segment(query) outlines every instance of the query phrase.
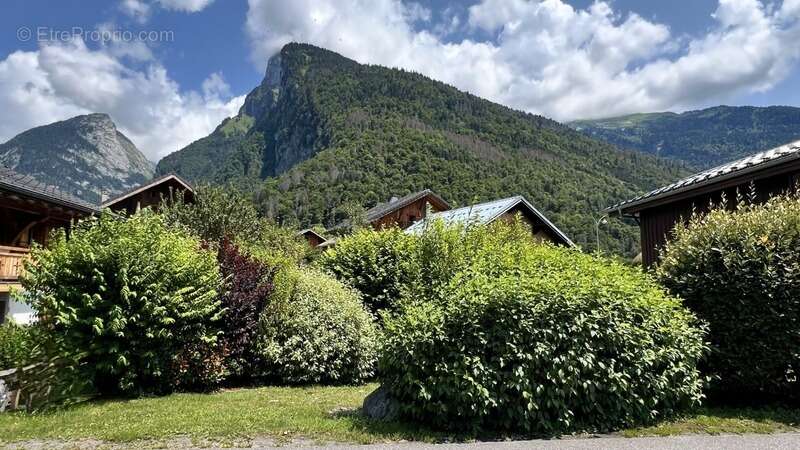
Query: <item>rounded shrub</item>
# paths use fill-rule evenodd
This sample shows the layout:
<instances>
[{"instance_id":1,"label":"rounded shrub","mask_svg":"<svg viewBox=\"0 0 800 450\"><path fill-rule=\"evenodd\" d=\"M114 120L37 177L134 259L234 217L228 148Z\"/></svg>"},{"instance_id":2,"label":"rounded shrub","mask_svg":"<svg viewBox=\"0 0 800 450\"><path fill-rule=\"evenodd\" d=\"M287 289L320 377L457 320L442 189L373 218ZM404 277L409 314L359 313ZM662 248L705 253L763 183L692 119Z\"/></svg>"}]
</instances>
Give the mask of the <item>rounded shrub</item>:
<instances>
[{"instance_id":1,"label":"rounded shrub","mask_svg":"<svg viewBox=\"0 0 800 450\"><path fill-rule=\"evenodd\" d=\"M702 367L712 376L710 395L726 400L743 401L778 399L800 401L800 385L798 381L800 337L800 201L791 197L780 197L763 205L744 206L735 211L716 210L704 216L694 217L687 226L677 227L673 238L667 245L657 272L661 281L672 293L685 299L685 304L709 324L710 351Z\"/></svg>"},{"instance_id":2,"label":"rounded shrub","mask_svg":"<svg viewBox=\"0 0 800 450\"><path fill-rule=\"evenodd\" d=\"M196 366L217 348L218 324L222 311L219 304L218 291L221 281L215 253L201 248L200 241L185 232L168 228L161 217L146 210L123 221L107 212L74 225L69 237L62 231L53 236L47 248L34 248L22 282L26 298L38 312L41 323L49 335L57 337L59 356L82 361L79 367L83 379L88 380L100 394L164 393L180 386L197 387L219 377L202 374L202 379L193 379L196 371L180 369Z\"/></svg>"},{"instance_id":3,"label":"rounded shrub","mask_svg":"<svg viewBox=\"0 0 800 450\"><path fill-rule=\"evenodd\" d=\"M550 434L581 430L601 431L646 423L699 403L702 383L696 364L704 349L702 329L697 326L695 318L640 270L568 249L520 243L516 246L486 247L475 254L469 266L457 274L443 289L440 302L408 302L402 314L387 318L379 366L380 379L408 417L440 427Z\"/></svg>"},{"instance_id":4,"label":"rounded shrub","mask_svg":"<svg viewBox=\"0 0 800 450\"><path fill-rule=\"evenodd\" d=\"M364 228L340 240L335 247L322 254L318 262L320 266L340 280L344 281L361 293L362 299L371 312L376 315L381 311L392 308L396 300L400 298L402 289L410 282L412 275L406 262L411 255L414 238L395 228L378 231L368 228Z\"/></svg>"},{"instance_id":5,"label":"rounded shrub","mask_svg":"<svg viewBox=\"0 0 800 450\"><path fill-rule=\"evenodd\" d=\"M279 382L291 384L352 384L361 382L373 376L377 355L377 331L373 318L362 304L357 293L324 273L308 269L285 268L277 273L275 281L275 292L263 314L260 326L259 347L265 366L265 377Z\"/></svg>"}]
</instances>

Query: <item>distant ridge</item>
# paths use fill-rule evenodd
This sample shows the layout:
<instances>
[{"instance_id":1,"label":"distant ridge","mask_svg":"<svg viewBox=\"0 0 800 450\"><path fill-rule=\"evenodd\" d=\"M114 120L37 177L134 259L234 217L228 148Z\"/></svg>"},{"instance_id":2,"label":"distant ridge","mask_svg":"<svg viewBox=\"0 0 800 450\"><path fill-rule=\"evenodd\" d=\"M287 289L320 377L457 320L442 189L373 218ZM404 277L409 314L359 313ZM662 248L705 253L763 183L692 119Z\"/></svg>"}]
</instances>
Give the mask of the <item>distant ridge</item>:
<instances>
[{"instance_id":1,"label":"distant ridge","mask_svg":"<svg viewBox=\"0 0 800 450\"><path fill-rule=\"evenodd\" d=\"M757 107L747 106L719 106L706 109L681 113L644 113L606 119L571 122L570 125L592 137L620 146L684 162L698 170L705 169L790 142L800 139L800 108L785 106Z\"/></svg>"}]
</instances>

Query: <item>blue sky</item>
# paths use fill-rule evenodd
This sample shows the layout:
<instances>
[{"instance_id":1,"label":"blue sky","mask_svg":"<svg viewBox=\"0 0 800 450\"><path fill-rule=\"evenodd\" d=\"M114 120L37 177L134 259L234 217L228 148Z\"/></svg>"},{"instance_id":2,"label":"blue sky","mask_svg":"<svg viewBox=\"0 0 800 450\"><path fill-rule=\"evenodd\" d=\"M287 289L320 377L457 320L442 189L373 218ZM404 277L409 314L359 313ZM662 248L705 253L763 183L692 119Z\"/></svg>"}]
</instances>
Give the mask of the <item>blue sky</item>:
<instances>
[{"instance_id":1,"label":"blue sky","mask_svg":"<svg viewBox=\"0 0 800 450\"><path fill-rule=\"evenodd\" d=\"M0 123L0 142L26 129L86 112L108 112L119 126L153 161L209 133L223 118L236 113L244 95L260 82L267 58L289 40L303 41L330 48L356 60L415 70L503 104L563 120L608 116L641 111L693 109L717 104L800 105L800 47L800 0L765 2L750 0L609 1L601 4L592 0L477 0L466 2L435 0L414 2L395 0L129 0L4 0L0 22L0 106L6 113Z\"/></svg>"}]
</instances>

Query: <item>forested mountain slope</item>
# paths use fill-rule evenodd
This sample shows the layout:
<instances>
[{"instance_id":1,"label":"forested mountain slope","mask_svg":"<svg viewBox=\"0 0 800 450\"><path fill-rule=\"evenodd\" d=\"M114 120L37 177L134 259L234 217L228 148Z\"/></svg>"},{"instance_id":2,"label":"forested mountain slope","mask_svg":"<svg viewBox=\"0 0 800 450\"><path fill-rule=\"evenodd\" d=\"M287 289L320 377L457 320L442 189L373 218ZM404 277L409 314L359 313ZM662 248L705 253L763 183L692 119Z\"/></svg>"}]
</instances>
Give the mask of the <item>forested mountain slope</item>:
<instances>
[{"instance_id":1,"label":"forested mountain slope","mask_svg":"<svg viewBox=\"0 0 800 450\"><path fill-rule=\"evenodd\" d=\"M720 106L702 110L680 113L646 113L599 120L577 121L569 124L590 136L612 143L623 148L635 149L648 153L685 162L697 170L708 168L793 141L800 139L800 108L784 106L759 107L745 106L736 107Z\"/></svg>"},{"instance_id":2,"label":"forested mountain slope","mask_svg":"<svg viewBox=\"0 0 800 450\"><path fill-rule=\"evenodd\" d=\"M304 44L289 44L270 60L264 82L248 95L239 115L222 123L213 133L159 162L158 173L174 171L196 182L234 183L253 191L263 212L285 222L331 225L342 218L341 204L356 202L368 207L395 196L429 187L457 206L521 193L577 242L594 248L594 220L599 212L609 205L675 179L686 173L684 166L632 151L622 151L546 118L509 109L418 74L378 66L362 65L332 52ZM638 229L614 220L602 230L606 248L629 254L636 251Z\"/></svg>"}]
</instances>

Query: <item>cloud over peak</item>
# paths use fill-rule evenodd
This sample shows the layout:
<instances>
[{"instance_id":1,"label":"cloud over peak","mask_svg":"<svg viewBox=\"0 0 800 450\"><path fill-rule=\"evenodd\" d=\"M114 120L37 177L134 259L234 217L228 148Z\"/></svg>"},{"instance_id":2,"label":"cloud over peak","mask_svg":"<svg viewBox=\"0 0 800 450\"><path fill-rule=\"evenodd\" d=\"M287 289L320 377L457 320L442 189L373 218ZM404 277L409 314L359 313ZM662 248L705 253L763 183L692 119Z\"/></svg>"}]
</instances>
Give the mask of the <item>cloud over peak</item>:
<instances>
[{"instance_id":1,"label":"cloud over peak","mask_svg":"<svg viewBox=\"0 0 800 450\"><path fill-rule=\"evenodd\" d=\"M360 62L380 64L417 71L499 103L562 120L603 117L643 111L690 108L725 101L737 95L766 90L785 78L800 56L800 0L786 0L781 4L767 6L757 0L721 0L713 16L714 24L703 36L675 36L667 25L648 20L636 14L619 15L608 2L597 2L585 9L577 9L560 0L484 0L468 8L464 24L456 15L449 16L448 23L433 23L430 13L420 15L418 4L391 0L296 0L289 6L266 0L250 0L246 28L250 38L254 60L261 65L284 44L291 41L307 42L337 51ZM461 26L463 38L455 42L443 40L441 29Z\"/></svg>"}]
</instances>

